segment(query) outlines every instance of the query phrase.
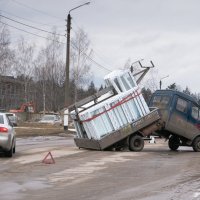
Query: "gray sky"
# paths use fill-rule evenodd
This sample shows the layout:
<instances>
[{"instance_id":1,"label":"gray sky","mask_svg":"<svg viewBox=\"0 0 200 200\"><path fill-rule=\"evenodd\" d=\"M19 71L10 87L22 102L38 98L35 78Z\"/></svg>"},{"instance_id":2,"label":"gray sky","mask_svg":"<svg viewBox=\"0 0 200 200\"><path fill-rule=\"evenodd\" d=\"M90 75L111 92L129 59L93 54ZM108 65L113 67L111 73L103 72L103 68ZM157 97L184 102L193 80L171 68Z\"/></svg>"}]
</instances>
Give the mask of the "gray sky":
<instances>
[{"instance_id":1,"label":"gray sky","mask_svg":"<svg viewBox=\"0 0 200 200\"><path fill-rule=\"evenodd\" d=\"M94 51L93 59L107 68L111 69L122 68L129 57L132 62L143 58L147 64L149 60L153 61L158 71L156 83L163 77L169 75L169 78L163 79L163 88L174 82L175 82L183 88L187 85L193 92L200 92L200 82L198 77L200 73L200 15L200 1L196 0L167 0L163 1L159 0L91 0L91 4L75 10L71 13L72 17L72 33L82 27L91 41L91 47ZM52 25L56 25L59 33L63 34L65 31L65 19L69 10L88 1L86 0L0 0L0 10L4 11L2 14L26 23L47 30L51 30ZM20 35L24 35L28 39L34 42L39 46L45 43L45 40L33 36L29 36L22 32L9 28L13 37L12 41L15 42ZM92 64L92 69L97 80L107 74L108 72ZM7 21L11 24L38 34L46 36L42 33ZM35 24L16 17L17 16L36 22ZM28 7L34 8L44 12L39 12ZM47 24L42 25L38 23Z\"/></svg>"}]
</instances>

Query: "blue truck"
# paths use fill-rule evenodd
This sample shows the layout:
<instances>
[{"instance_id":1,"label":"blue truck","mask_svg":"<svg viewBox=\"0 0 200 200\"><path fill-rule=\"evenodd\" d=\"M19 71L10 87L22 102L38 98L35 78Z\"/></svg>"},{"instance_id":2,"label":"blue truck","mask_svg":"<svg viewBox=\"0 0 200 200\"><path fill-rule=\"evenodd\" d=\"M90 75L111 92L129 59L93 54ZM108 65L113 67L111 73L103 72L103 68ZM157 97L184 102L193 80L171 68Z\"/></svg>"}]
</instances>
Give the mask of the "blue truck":
<instances>
[{"instance_id":1,"label":"blue truck","mask_svg":"<svg viewBox=\"0 0 200 200\"><path fill-rule=\"evenodd\" d=\"M100 138L88 137L87 132L89 127L83 126L84 120L80 119L81 113L85 112L89 109L111 98L115 97L122 88L121 88L124 83L124 89L128 84L130 77L128 76L134 76L138 85L147 73L154 65L151 60L151 67L143 67L139 60L140 67L144 69L134 74L132 69L131 71L132 75L127 76L127 72L123 75L119 75L110 82L114 83L95 94L80 101L69 107L69 109L73 111L71 116L73 120L77 131L77 135L74 139L76 145L81 148L100 150L114 149L117 150L127 147L132 151L141 151L144 146L144 140L149 140L151 135L156 134L167 139L169 148L174 151L178 149L181 146L192 146L195 152L200 152L200 106L196 100L191 96L178 91L170 90L158 90L152 94L151 98L148 105L149 109L149 112L137 119L132 121L118 129L113 130L108 134ZM101 113L107 115L110 109L109 109ZM93 129L91 127L89 132L93 133ZM106 98L100 99L107 94ZM117 103L114 107L118 107ZM96 117L100 117L99 113ZM95 129L99 129L96 125ZM123 83L122 86L118 83ZM105 122L101 121L102 125ZM127 101L123 101L124 104Z\"/></svg>"},{"instance_id":2,"label":"blue truck","mask_svg":"<svg viewBox=\"0 0 200 200\"><path fill-rule=\"evenodd\" d=\"M159 114L161 119L164 123L162 129L156 131L157 134L164 137L168 140L168 145L171 150L177 150L181 146L192 146L195 152L200 152L200 106L196 100L191 96L181 92L172 90L156 90L151 97L149 104L149 107L155 107L159 109Z\"/></svg>"}]
</instances>

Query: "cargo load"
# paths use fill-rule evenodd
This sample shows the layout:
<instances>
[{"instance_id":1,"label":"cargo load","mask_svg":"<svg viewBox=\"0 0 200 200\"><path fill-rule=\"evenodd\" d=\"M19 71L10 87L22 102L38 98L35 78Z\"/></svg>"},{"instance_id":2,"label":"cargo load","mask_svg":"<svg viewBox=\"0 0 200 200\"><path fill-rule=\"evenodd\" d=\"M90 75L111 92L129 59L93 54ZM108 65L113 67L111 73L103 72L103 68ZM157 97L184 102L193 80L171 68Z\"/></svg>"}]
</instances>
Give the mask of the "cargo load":
<instances>
[{"instance_id":1,"label":"cargo load","mask_svg":"<svg viewBox=\"0 0 200 200\"><path fill-rule=\"evenodd\" d=\"M77 134L77 137L84 138L94 139L98 140L107 135L124 127L149 113L150 111L133 76L130 71L116 70L107 75L104 79L107 87L113 86L116 94L108 99L96 104L85 110L79 113L78 117L80 121L78 122L74 116L74 111L70 113L73 119L74 117L74 121ZM85 131L82 130L79 124L81 122L83 126Z\"/></svg>"},{"instance_id":2,"label":"cargo load","mask_svg":"<svg viewBox=\"0 0 200 200\"><path fill-rule=\"evenodd\" d=\"M158 109L148 107L141 93L141 91L138 85L150 68L154 67L153 62L151 67L143 67L139 61L140 66L143 70L134 74L130 71L120 70L116 70L105 76L104 79L106 87L95 94L88 97L68 107L73 110L70 114L74 122L76 131L76 135L74 139L75 143L79 148L83 148L99 150L120 150L127 147L132 151L141 151L144 146L144 140L149 140L152 133L157 130L162 128L163 125L160 121L160 117Z\"/></svg>"}]
</instances>

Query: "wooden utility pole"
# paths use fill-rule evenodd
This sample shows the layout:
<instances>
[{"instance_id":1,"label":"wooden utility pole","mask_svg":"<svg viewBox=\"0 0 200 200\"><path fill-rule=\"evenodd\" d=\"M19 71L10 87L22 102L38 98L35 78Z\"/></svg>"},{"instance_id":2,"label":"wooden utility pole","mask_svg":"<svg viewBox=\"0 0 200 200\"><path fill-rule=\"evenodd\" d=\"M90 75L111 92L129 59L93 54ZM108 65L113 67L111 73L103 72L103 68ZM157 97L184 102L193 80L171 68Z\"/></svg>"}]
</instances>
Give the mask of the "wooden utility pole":
<instances>
[{"instance_id":1,"label":"wooden utility pole","mask_svg":"<svg viewBox=\"0 0 200 200\"><path fill-rule=\"evenodd\" d=\"M65 89L65 107L66 109L69 105L69 73L70 57L70 37L71 21L71 16L72 15L68 14L67 21L67 39L66 54L66 74Z\"/></svg>"},{"instance_id":2,"label":"wooden utility pole","mask_svg":"<svg viewBox=\"0 0 200 200\"><path fill-rule=\"evenodd\" d=\"M73 8L70 10L69 11L67 18L67 36L66 34L67 39L66 54L66 73L65 90L65 100L64 104L65 108L64 115L64 130L68 130L68 118L69 112L68 107L70 103L70 90L69 84L70 84L69 78L69 74L70 58L70 38L71 22L71 17L70 12L76 9L85 5L91 4L89 3L91 2L86 2L88 3L85 3Z\"/></svg>"}]
</instances>

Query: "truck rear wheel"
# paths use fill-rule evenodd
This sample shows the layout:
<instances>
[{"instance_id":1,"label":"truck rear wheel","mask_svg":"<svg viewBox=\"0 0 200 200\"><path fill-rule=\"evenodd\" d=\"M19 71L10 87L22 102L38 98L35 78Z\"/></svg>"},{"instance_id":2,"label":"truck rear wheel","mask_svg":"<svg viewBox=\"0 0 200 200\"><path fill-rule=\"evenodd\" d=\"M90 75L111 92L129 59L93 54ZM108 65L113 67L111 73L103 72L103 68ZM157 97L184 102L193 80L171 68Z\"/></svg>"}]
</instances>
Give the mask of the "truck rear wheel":
<instances>
[{"instance_id":1,"label":"truck rear wheel","mask_svg":"<svg viewBox=\"0 0 200 200\"><path fill-rule=\"evenodd\" d=\"M199 137L195 138L195 139L193 143L193 147L192 145L194 151L196 152L200 152L200 137Z\"/></svg>"},{"instance_id":2,"label":"truck rear wheel","mask_svg":"<svg viewBox=\"0 0 200 200\"><path fill-rule=\"evenodd\" d=\"M135 136L131 136L129 140L129 149L132 151L141 151L144 147L144 141L142 137L138 135L133 135Z\"/></svg>"},{"instance_id":3,"label":"truck rear wheel","mask_svg":"<svg viewBox=\"0 0 200 200\"><path fill-rule=\"evenodd\" d=\"M180 144L180 140L179 137L175 136L172 136L169 138L168 145L171 150L175 151L179 148Z\"/></svg>"}]
</instances>

